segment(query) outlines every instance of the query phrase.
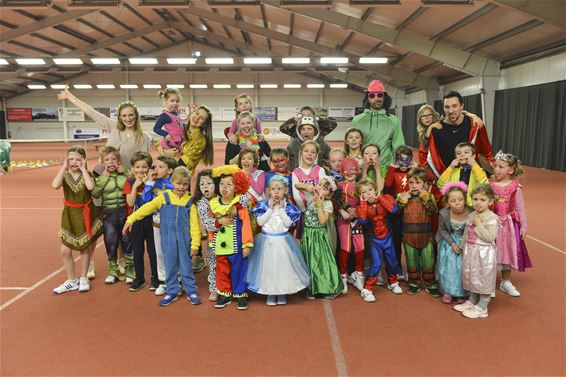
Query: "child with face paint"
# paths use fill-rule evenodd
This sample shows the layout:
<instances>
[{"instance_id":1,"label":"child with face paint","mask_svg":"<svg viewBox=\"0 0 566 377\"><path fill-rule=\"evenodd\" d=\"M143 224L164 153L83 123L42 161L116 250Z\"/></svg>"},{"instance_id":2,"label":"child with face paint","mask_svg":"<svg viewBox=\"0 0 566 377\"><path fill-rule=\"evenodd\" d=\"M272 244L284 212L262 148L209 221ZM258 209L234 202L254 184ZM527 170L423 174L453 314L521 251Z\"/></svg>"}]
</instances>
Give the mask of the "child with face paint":
<instances>
[{"instance_id":1,"label":"child with face paint","mask_svg":"<svg viewBox=\"0 0 566 377\"><path fill-rule=\"evenodd\" d=\"M336 183L340 182L344 179L340 172L340 164L346 157L346 153L343 149L339 148L335 148L330 151L327 169L328 175L332 176Z\"/></svg>"},{"instance_id":2,"label":"child with face paint","mask_svg":"<svg viewBox=\"0 0 566 377\"><path fill-rule=\"evenodd\" d=\"M288 186L288 193L291 194L292 192L292 180L291 178L292 172L288 170L288 164L289 156L287 150L284 148L278 147L272 149L270 155L270 160L271 170L265 173L265 184L267 188L272 177L276 175L282 176L287 178ZM290 197L291 202L295 203L293 199L294 198Z\"/></svg>"},{"instance_id":3,"label":"child with face paint","mask_svg":"<svg viewBox=\"0 0 566 377\"><path fill-rule=\"evenodd\" d=\"M358 163L354 158L347 157L340 163L339 168L340 173L344 180L337 185L341 191L341 198L338 211L339 215L336 224L340 246L339 255L339 267L342 280L344 285L343 294L347 293L347 283L353 284L358 290L362 291L364 283L364 279L363 270L364 266L363 259L364 241L363 230L361 224L357 219L356 208L359 204L359 198L357 192L356 180L360 170ZM353 252L355 259L355 270L349 277L347 274L347 266L349 257Z\"/></svg>"}]
</instances>

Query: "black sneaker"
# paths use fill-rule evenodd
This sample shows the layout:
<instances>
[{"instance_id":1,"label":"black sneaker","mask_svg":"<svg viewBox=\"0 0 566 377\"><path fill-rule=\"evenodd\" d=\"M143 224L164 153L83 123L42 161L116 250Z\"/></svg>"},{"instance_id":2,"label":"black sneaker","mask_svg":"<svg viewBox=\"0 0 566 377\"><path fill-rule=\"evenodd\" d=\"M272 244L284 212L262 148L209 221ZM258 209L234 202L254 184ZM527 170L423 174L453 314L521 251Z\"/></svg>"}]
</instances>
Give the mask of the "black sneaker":
<instances>
[{"instance_id":1,"label":"black sneaker","mask_svg":"<svg viewBox=\"0 0 566 377\"><path fill-rule=\"evenodd\" d=\"M223 308L230 304L231 304L231 298L226 296L219 295L216 304L213 306L216 308Z\"/></svg>"},{"instance_id":2,"label":"black sneaker","mask_svg":"<svg viewBox=\"0 0 566 377\"><path fill-rule=\"evenodd\" d=\"M147 282L143 281L134 280L131 284L128 289L131 292L136 292L142 288L147 284L145 283Z\"/></svg>"},{"instance_id":3,"label":"black sneaker","mask_svg":"<svg viewBox=\"0 0 566 377\"><path fill-rule=\"evenodd\" d=\"M242 297L237 299L237 309L240 310L246 310L248 307L247 301L245 297Z\"/></svg>"},{"instance_id":4,"label":"black sneaker","mask_svg":"<svg viewBox=\"0 0 566 377\"><path fill-rule=\"evenodd\" d=\"M415 286L411 285L409 285L407 292L408 295L413 295L417 294L420 290L420 287Z\"/></svg>"},{"instance_id":5,"label":"black sneaker","mask_svg":"<svg viewBox=\"0 0 566 377\"><path fill-rule=\"evenodd\" d=\"M156 291L160 284L161 283L157 280L152 280L150 284L149 290L152 291Z\"/></svg>"},{"instance_id":6,"label":"black sneaker","mask_svg":"<svg viewBox=\"0 0 566 377\"><path fill-rule=\"evenodd\" d=\"M441 294L437 288L426 288L426 292L430 294L431 296L436 298L441 296Z\"/></svg>"}]
</instances>

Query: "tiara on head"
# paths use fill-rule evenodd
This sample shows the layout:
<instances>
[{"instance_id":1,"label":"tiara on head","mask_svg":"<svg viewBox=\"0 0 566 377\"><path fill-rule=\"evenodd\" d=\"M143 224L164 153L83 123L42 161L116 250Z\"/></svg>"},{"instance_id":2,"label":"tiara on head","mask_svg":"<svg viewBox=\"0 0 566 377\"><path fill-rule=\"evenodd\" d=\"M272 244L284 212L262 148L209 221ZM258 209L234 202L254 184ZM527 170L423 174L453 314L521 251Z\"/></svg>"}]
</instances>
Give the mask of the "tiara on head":
<instances>
[{"instance_id":1,"label":"tiara on head","mask_svg":"<svg viewBox=\"0 0 566 377\"><path fill-rule=\"evenodd\" d=\"M495 156L495 160L500 160L507 161L508 156L507 156L506 152L505 154L502 150L499 150Z\"/></svg>"},{"instance_id":2,"label":"tiara on head","mask_svg":"<svg viewBox=\"0 0 566 377\"><path fill-rule=\"evenodd\" d=\"M277 175L272 176L269 180L269 182L274 181L276 181L284 183L286 186L288 183L288 179L286 177L279 175L275 174Z\"/></svg>"}]
</instances>

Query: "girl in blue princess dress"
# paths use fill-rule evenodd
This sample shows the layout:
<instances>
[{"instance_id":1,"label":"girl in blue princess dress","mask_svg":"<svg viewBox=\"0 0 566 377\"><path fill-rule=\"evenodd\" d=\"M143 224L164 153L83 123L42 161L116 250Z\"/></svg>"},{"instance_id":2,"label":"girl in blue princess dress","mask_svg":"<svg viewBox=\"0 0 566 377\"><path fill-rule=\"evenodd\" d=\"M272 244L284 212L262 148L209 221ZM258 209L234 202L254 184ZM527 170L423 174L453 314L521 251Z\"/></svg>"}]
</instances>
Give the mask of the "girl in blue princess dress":
<instances>
[{"instance_id":1,"label":"girl in blue princess dress","mask_svg":"<svg viewBox=\"0 0 566 377\"><path fill-rule=\"evenodd\" d=\"M287 303L285 295L295 293L308 287L310 282L309 275L304 258L294 238L288 233L289 227L299 220L301 214L298 208L286 200L288 189L287 177L274 175L269 182L267 197L270 199L260 201L252 211L262 229L256 236L254 242L254 249L250 256L247 275L248 289L257 293L267 295L267 306L282 305Z\"/></svg>"}]
</instances>

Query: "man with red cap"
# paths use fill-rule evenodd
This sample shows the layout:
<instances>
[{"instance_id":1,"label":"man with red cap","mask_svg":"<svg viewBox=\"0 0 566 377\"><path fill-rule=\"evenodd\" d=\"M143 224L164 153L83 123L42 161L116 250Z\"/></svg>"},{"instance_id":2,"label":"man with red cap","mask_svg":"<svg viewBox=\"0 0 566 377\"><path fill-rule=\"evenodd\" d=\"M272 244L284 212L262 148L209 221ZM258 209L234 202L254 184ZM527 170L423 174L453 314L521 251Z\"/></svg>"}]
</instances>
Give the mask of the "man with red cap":
<instances>
[{"instance_id":1,"label":"man with red cap","mask_svg":"<svg viewBox=\"0 0 566 377\"><path fill-rule=\"evenodd\" d=\"M365 94L364 102L365 112L354 117L352 121L352 127L361 130L364 140L364 144L368 144L372 143L378 145L380 152L380 164L382 177L385 177L389 165L395 162L395 151L397 147L405 143L404 136L397 117L389 113L389 109L392 103L392 99L387 93L381 81L377 80L373 80L368 87Z\"/></svg>"}]
</instances>

